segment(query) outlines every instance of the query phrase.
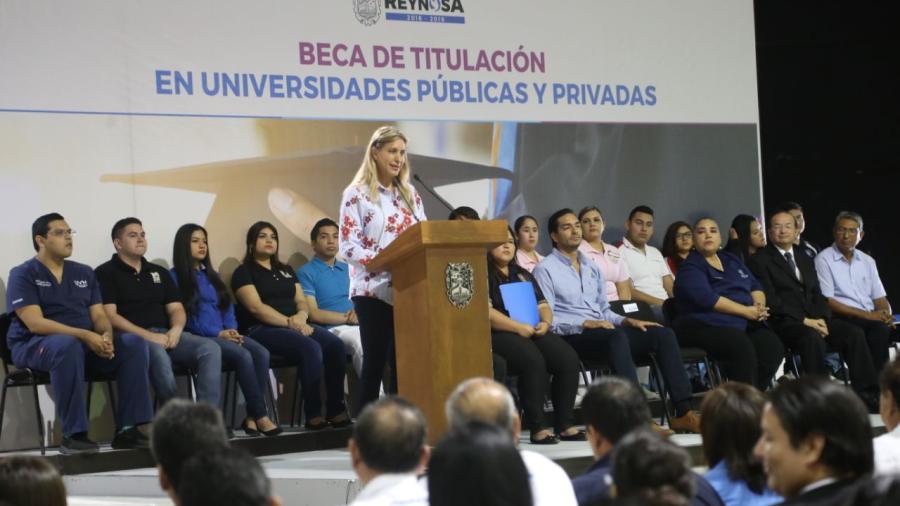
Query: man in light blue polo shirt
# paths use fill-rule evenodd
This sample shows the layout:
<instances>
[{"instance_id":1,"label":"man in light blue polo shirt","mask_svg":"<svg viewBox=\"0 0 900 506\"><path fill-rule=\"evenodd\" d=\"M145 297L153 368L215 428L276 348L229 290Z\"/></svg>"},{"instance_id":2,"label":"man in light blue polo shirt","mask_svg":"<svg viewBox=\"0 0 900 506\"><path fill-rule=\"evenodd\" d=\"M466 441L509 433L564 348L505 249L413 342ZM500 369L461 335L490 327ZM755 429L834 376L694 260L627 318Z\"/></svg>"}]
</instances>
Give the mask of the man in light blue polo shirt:
<instances>
[{"instance_id":1,"label":"man in light blue polo shirt","mask_svg":"<svg viewBox=\"0 0 900 506\"><path fill-rule=\"evenodd\" d=\"M552 330L566 340L582 358L607 361L615 373L637 384L638 380L632 355L643 356L653 353L658 361L665 384L669 387L677 415L670 420L670 429L678 431L699 432L700 415L691 408L692 391L682 361L676 337L673 331L655 322L644 321L620 316L612 311L606 298L605 283L602 272L595 263L578 250L582 239L580 221L571 209L561 209L549 218L548 230L555 249L535 268L533 274L553 311Z\"/></svg>"},{"instance_id":2,"label":"man in light blue polo shirt","mask_svg":"<svg viewBox=\"0 0 900 506\"><path fill-rule=\"evenodd\" d=\"M359 324L349 294L349 276L348 265L344 262L337 260L339 237L338 225L330 218L323 218L316 223L311 232L310 241L316 255L296 271L309 307L309 320L326 327L344 343L358 377L361 375L363 356Z\"/></svg>"},{"instance_id":3,"label":"man in light blue polo shirt","mask_svg":"<svg viewBox=\"0 0 900 506\"><path fill-rule=\"evenodd\" d=\"M893 322L892 310L878 272L874 259L856 248L864 235L862 218L858 213L843 211L836 217L833 230L834 244L818 254L814 260L821 288L835 317L845 320L859 327L864 331L876 371L881 371L888 361L891 336L896 326Z\"/></svg>"}]
</instances>

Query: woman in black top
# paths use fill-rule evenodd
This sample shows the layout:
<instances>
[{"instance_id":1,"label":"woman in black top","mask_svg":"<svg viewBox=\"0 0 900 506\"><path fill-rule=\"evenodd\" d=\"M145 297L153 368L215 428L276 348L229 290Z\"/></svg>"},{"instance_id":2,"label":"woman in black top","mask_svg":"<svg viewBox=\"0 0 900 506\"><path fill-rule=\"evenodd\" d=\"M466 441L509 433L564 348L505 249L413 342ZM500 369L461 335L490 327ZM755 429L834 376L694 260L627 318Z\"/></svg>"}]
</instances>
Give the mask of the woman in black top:
<instances>
[{"instance_id":1,"label":"woman in black top","mask_svg":"<svg viewBox=\"0 0 900 506\"><path fill-rule=\"evenodd\" d=\"M764 231L759 222L754 216L743 214L739 214L733 219L729 233L729 239L724 249L729 252L737 256L746 265L750 257L766 245L766 241Z\"/></svg>"},{"instance_id":2,"label":"woman in black top","mask_svg":"<svg viewBox=\"0 0 900 506\"><path fill-rule=\"evenodd\" d=\"M296 361L300 366L307 429L318 430L328 426L341 427L349 425L351 421L344 406L343 393L346 352L342 341L324 328L307 323L308 312L302 288L293 269L278 260L278 236L276 228L268 222L256 222L248 231L246 242L247 248L243 263L233 273L231 285L238 302L237 317L241 333L259 342L271 352ZM326 416L321 415L322 403L320 389L323 367L326 393Z\"/></svg>"},{"instance_id":3,"label":"woman in black top","mask_svg":"<svg viewBox=\"0 0 900 506\"><path fill-rule=\"evenodd\" d=\"M512 231L508 230L508 240L488 253L489 294L491 303L490 316L493 352L505 359L509 369L509 374L518 376L518 392L525 415L525 422L530 431L532 444L553 444L560 440L584 440L584 433L573 426L573 410L578 381L579 361L577 354L564 340L549 331L552 320L552 311L531 274L516 263L515 258L517 246ZM500 288L504 283L529 282L535 293L540 320L535 326L511 319L504 303ZM554 428L556 433L551 432L545 418L543 408L549 382L548 373L553 376L550 392L555 414Z\"/></svg>"}]
</instances>

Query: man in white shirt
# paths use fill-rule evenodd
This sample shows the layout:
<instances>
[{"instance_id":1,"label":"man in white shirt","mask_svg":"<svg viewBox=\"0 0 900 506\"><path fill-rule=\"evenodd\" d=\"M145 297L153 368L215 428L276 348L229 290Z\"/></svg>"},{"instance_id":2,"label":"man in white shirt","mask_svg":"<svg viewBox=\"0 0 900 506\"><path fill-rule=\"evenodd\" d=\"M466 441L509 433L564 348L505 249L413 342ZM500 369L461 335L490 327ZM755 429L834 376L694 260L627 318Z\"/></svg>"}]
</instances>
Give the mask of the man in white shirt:
<instances>
[{"instance_id":1,"label":"man in white shirt","mask_svg":"<svg viewBox=\"0 0 900 506\"><path fill-rule=\"evenodd\" d=\"M513 441L518 445L521 428L521 421L513 399L506 387L488 378L472 378L458 385L446 402L445 409L450 430L465 430L466 425L472 422L480 422L494 425L508 431ZM576 500L571 482L563 469L551 460L538 453L526 450L520 450L520 454L529 473L534 506L577 506Z\"/></svg>"},{"instance_id":2,"label":"man in white shirt","mask_svg":"<svg viewBox=\"0 0 900 506\"><path fill-rule=\"evenodd\" d=\"M361 492L351 504L357 506L387 506L394 505L415 506L428 506L427 488L417 480L417 475L423 471L429 457L429 449L426 445L426 421L420 410L401 397L389 396L369 404L359 416L348 444L353 468L363 485Z\"/></svg>"},{"instance_id":3,"label":"man in white shirt","mask_svg":"<svg viewBox=\"0 0 900 506\"><path fill-rule=\"evenodd\" d=\"M653 234L654 226L654 214L651 208L644 205L636 206L631 212L625 224L626 232L619 250L628 268L633 284L631 292L632 299L645 302L650 305L656 315L659 322L663 323L662 306L665 300L672 297L674 278L664 258L658 249L648 244Z\"/></svg>"},{"instance_id":4,"label":"man in white shirt","mask_svg":"<svg viewBox=\"0 0 900 506\"><path fill-rule=\"evenodd\" d=\"M894 475L900 474L900 361L894 360L887 365L881 374L880 381L881 385L880 408L880 415L887 431L888 432L874 439L875 467L875 474Z\"/></svg>"}]
</instances>

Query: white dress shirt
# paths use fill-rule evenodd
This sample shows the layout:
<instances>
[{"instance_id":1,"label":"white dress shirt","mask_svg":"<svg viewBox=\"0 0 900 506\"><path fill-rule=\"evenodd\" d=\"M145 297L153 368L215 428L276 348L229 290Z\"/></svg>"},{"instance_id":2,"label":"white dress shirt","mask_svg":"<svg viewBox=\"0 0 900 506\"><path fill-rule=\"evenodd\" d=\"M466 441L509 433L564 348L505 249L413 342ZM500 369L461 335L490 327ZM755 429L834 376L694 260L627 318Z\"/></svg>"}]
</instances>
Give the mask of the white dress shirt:
<instances>
[{"instance_id":1,"label":"white dress shirt","mask_svg":"<svg viewBox=\"0 0 900 506\"><path fill-rule=\"evenodd\" d=\"M428 506L428 494L426 482L420 482L414 473L404 473L402 474L383 474L376 477L367 484L351 504L353 506Z\"/></svg>"},{"instance_id":2,"label":"white dress shirt","mask_svg":"<svg viewBox=\"0 0 900 506\"><path fill-rule=\"evenodd\" d=\"M895 475L900 474L900 424L893 430L873 439L875 462L875 473L881 475Z\"/></svg>"}]
</instances>

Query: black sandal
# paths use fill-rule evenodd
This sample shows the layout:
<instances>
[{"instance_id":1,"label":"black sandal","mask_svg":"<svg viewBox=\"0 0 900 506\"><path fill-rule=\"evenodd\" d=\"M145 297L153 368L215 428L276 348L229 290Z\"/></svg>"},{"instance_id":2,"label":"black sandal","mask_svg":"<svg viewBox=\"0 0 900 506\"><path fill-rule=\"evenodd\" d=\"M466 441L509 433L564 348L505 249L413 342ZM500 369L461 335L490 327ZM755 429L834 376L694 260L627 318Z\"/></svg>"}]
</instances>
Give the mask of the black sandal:
<instances>
[{"instance_id":1,"label":"black sandal","mask_svg":"<svg viewBox=\"0 0 900 506\"><path fill-rule=\"evenodd\" d=\"M586 432L583 430L579 430L575 433L570 435L566 435L561 433L556 436L562 441L567 441L571 442L578 441L586 441Z\"/></svg>"},{"instance_id":2,"label":"black sandal","mask_svg":"<svg viewBox=\"0 0 900 506\"><path fill-rule=\"evenodd\" d=\"M553 445L559 442L556 435L551 433L546 436L540 439L535 439L534 435L530 435L530 443L537 445Z\"/></svg>"}]
</instances>

